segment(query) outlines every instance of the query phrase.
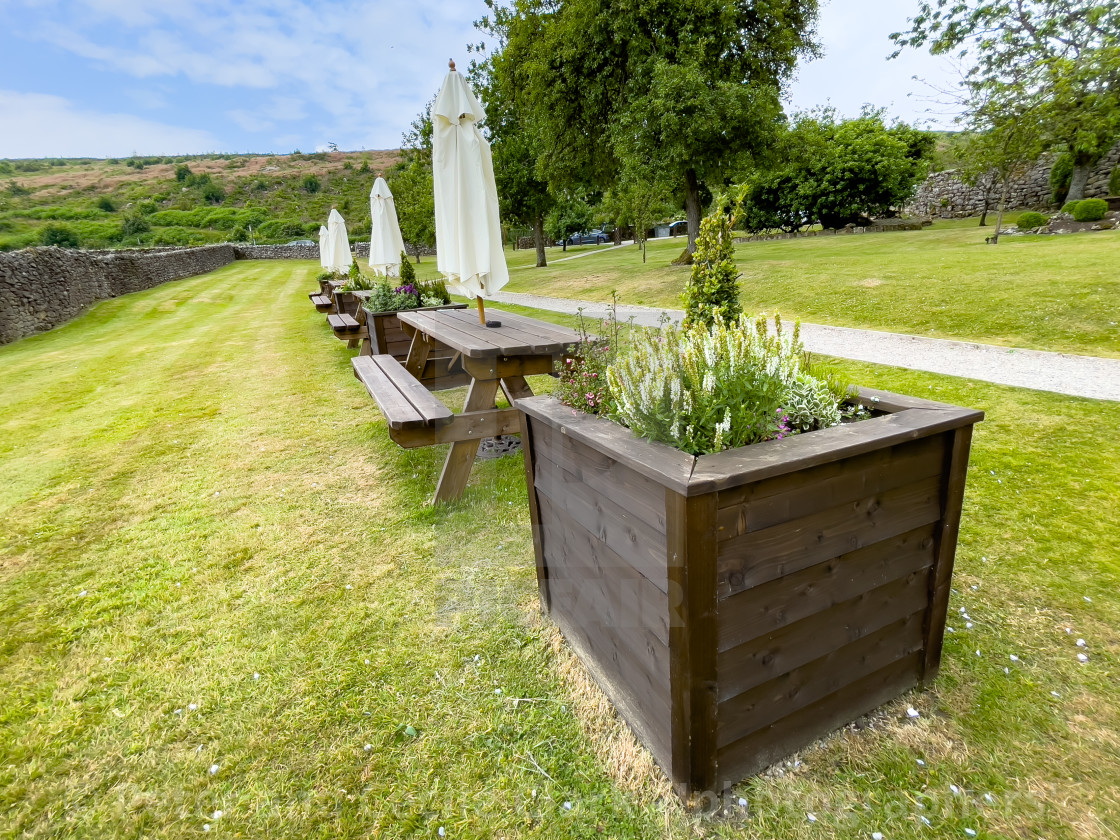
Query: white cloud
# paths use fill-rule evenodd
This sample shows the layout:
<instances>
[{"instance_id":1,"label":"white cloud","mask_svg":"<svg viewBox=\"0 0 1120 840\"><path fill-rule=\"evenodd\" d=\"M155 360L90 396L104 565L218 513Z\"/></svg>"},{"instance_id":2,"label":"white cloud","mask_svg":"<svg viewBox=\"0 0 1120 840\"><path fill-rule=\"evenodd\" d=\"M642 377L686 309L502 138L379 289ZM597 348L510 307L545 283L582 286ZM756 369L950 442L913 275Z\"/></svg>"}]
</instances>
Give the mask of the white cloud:
<instances>
[{"instance_id":1,"label":"white cloud","mask_svg":"<svg viewBox=\"0 0 1120 840\"><path fill-rule=\"evenodd\" d=\"M218 150L219 144L211 132L168 125L124 114L101 113L82 109L70 101L56 96L0 90L0 123L10 129L0 133L0 157L61 157L76 156L109 157L137 154L176 154L203 153Z\"/></svg>"}]
</instances>

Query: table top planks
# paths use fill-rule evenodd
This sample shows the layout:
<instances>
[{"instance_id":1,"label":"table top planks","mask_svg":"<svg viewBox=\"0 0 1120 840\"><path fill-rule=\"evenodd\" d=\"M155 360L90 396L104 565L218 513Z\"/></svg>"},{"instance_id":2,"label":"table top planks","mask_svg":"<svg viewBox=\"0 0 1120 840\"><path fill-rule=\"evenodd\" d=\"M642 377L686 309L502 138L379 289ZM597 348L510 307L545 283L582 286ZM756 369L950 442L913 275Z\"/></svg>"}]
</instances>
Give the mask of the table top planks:
<instances>
[{"instance_id":1,"label":"table top planks","mask_svg":"<svg viewBox=\"0 0 1120 840\"><path fill-rule=\"evenodd\" d=\"M575 330L504 311L494 313L496 319L501 320L501 327L489 328L479 323L477 314L472 309L399 312L398 317L401 322L413 327L425 335L451 347L468 358L492 358L501 356L558 355L580 340Z\"/></svg>"}]
</instances>

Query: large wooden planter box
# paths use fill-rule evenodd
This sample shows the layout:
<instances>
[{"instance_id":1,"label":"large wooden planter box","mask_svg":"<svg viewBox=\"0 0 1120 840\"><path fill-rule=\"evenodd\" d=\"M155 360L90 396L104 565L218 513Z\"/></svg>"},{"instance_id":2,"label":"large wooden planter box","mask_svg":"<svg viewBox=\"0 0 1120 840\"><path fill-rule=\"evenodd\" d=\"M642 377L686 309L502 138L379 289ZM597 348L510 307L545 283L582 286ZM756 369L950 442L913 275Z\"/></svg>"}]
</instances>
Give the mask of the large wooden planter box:
<instances>
[{"instance_id":1,"label":"large wooden planter box","mask_svg":"<svg viewBox=\"0 0 1120 840\"><path fill-rule=\"evenodd\" d=\"M411 342L411 338L404 330L395 311L375 312L365 309L365 315L370 337L376 353L393 355L397 360L402 362L406 360ZM434 307L424 307L407 311L430 311L442 309L466 309L467 303L453 303ZM431 358L450 357L452 354L449 347L435 348Z\"/></svg>"},{"instance_id":2,"label":"large wooden planter box","mask_svg":"<svg viewBox=\"0 0 1120 840\"><path fill-rule=\"evenodd\" d=\"M878 414L872 419L698 458L633 436L629 429L579 413L546 396L519 400L541 603L640 739L646 744L682 795L724 789L935 675L939 664L972 430L982 412L866 389L859 399Z\"/></svg>"}]
</instances>

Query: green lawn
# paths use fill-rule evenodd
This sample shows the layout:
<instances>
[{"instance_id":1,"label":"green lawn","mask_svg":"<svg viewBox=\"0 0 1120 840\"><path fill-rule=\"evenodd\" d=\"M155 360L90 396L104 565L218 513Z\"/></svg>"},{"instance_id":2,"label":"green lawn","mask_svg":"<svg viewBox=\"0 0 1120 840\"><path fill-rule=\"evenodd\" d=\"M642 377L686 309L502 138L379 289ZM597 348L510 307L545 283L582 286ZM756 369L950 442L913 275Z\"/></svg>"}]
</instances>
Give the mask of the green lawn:
<instances>
[{"instance_id":1,"label":"green lawn","mask_svg":"<svg viewBox=\"0 0 1120 840\"><path fill-rule=\"evenodd\" d=\"M589 837L892 838L967 837L1115 838L1120 819L1120 603L1120 513L1114 501L1120 466L1120 406L879 367L844 365L858 382L983 408L989 419L977 429L942 676L932 690L895 701L863 731L848 731L798 756L800 764L745 782L719 817L685 811L538 614L522 461L517 457L477 465L463 501L436 510L426 505L442 463L443 449L403 451L390 442L374 405L350 373L349 355L306 300L317 265L257 261L102 303L69 325L0 350L0 837L199 837L314 837L488 837Z\"/></svg>"},{"instance_id":2,"label":"green lawn","mask_svg":"<svg viewBox=\"0 0 1120 840\"><path fill-rule=\"evenodd\" d=\"M1120 230L1089 235L1005 237L997 247L983 243L993 228L976 228L974 219L938 223L922 231L746 243L736 246L736 260L742 275L742 301L747 312L779 312L809 322L969 340L1023 347L1120 358ZM649 242L648 264L642 265L640 252L633 246L543 268L514 270L507 290L604 301L617 289L622 303L681 308L680 296L690 269L668 264L683 250L684 238Z\"/></svg>"}]
</instances>

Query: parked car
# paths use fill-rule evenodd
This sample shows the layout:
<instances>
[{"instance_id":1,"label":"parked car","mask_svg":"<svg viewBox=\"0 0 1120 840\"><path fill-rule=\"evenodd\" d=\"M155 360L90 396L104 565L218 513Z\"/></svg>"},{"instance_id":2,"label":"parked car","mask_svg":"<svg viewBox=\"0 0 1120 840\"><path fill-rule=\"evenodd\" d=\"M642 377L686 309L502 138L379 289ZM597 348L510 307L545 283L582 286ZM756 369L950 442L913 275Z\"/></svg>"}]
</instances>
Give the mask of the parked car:
<instances>
[{"instance_id":1,"label":"parked car","mask_svg":"<svg viewBox=\"0 0 1120 840\"><path fill-rule=\"evenodd\" d=\"M600 229L596 229L586 232L576 233L569 237L567 241L569 245L603 244L609 241L609 236ZM561 240L558 245L563 243Z\"/></svg>"},{"instance_id":2,"label":"parked car","mask_svg":"<svg viewBox=\"0 0 1120 840\"><path fill-rule=\"evenodd\" d=\"M317 244L313 240L309 239L297 239L289 242L288 245L313 245Z\"/></svg>"}]
</instances>

